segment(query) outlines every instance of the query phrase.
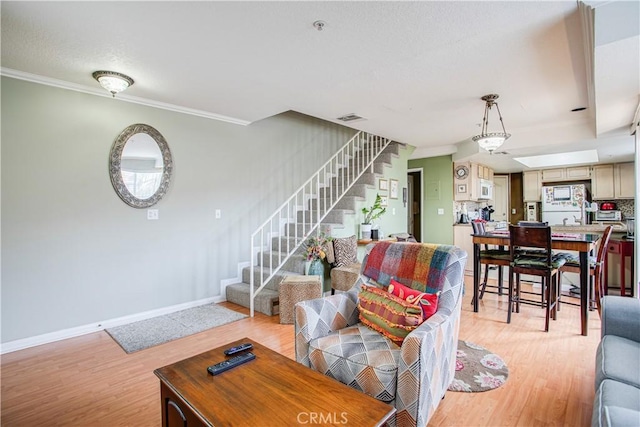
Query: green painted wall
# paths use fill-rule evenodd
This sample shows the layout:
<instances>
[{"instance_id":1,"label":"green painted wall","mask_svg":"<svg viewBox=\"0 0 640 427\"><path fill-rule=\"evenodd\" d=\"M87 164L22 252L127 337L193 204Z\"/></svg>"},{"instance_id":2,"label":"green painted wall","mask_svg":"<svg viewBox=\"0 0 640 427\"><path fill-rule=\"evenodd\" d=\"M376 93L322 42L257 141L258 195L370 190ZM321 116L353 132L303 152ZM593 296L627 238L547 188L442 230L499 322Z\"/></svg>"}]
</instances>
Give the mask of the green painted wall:
<instances>
[{"instance_id":1,"label":"green painted wall","mask_svg":"<svg viewBox=\"0 0 640 427\"><path fill-rule=\"evenodd\" d=\"M449 155L436 157L408 160L408 170L422 169L422 237L423 242L446 244L453 244L453 190L452 157ZM438 214L438 209L442 209L442 214Z\"/></svg>"}]
</instances>

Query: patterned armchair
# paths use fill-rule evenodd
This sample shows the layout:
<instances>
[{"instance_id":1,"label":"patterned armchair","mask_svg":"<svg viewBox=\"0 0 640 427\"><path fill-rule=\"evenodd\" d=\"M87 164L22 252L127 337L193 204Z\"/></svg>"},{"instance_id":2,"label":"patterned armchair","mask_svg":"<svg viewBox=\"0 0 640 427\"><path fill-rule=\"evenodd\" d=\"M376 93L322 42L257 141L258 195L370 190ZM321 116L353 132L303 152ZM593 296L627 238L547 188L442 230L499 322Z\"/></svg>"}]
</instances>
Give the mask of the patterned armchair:
<instances>
[{"instance_id":1,"label":"patterned armchair","mask_svg":"<svg viewBox=\"0 0 640 427\"><path fill-rule=\"evenodd\" d=\"M297 361L391 405L398 410L389 425L425 427L454 378L463 286L463 275L467 254L457 247L445 245L379 242L364 261L363 273L354 287L347 292L298 303L295 308L295 346ZM399 346L383 335L359 322L358 295L362 283L387 286L392 278L415 289L432 293L440 291L437 312L412 331Z\"/></svg>"}]
</instances>

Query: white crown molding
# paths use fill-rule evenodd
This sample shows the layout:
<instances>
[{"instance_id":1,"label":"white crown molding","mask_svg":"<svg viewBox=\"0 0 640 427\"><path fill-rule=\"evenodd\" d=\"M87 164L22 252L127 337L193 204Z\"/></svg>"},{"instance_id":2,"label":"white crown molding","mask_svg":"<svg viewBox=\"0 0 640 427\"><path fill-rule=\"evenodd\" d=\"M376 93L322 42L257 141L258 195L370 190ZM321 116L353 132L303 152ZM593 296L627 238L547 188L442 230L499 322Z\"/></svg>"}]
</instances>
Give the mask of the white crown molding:
<instances>
[{"instance_id":1,"label":"white crown molding","mask_svg":"<svg viewBox=\"0 0 640 427\"><path fill-rule=\"evenodd\" d=\"M0 354L4 354L36 346L50 343L83 335L147 319L211 303L219 303L227 300L221 295L190 302L157 309L85 325L12 341L1 344Z\"/></svg>"},{"instance_id":2,"label":"white crown molding","mask_svg":"<svg viewBox=\"0 0 640 427\"><path fill-rule=\"evenodd\" d=\"M4 67L0 67L0 75L40 84L76 91L92 95L111 98L113 96L101 88L97 88L90 87L52 78L24 72ZM231 117L216 114L200 110L192 109L171 104L123 94L118 94L117 100L148 106L161 109L230 123L246 126L252 122Z\"/></svg>"}]
</instances>

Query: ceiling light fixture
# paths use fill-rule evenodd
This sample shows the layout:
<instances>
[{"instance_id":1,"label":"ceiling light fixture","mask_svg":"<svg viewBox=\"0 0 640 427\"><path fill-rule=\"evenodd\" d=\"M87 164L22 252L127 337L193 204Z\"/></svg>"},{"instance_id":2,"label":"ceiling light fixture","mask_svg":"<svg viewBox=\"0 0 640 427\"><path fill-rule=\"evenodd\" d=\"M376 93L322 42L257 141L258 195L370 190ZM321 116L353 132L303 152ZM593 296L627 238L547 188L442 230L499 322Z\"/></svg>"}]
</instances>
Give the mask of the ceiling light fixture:
<instances>
[{"instance_id":1,"label":"ceiling light fixture","mask_svg":"<svg viewBox=\"0 0 640 427\"><path fill-rule=\"evenodd\" d=\"M100 84L103 88L112 93L112 96L115 97L115 94L123 91L130 86L134 84L134 80L126 75L117 72L109 71L97 71L91 74Z\"/></svg>"},{"instance_id":2,"label":"ceiling light fixture","mask_svg":"<svg viewBox=\"0 0 640 427\"><path fill-rule=\"evenodd\" d=\"M491 154L495 150L501 146L511 135L506 132L497 101L500 95L494 94L484 95L481 99L485 102L485 109L482 126L481 134L473 137L472 140L478 143L480 147L486 150ZM495 105L502 128L502 132L488 132L488 123L489 113L493 106Z\"/></svg>"}]
</instances>

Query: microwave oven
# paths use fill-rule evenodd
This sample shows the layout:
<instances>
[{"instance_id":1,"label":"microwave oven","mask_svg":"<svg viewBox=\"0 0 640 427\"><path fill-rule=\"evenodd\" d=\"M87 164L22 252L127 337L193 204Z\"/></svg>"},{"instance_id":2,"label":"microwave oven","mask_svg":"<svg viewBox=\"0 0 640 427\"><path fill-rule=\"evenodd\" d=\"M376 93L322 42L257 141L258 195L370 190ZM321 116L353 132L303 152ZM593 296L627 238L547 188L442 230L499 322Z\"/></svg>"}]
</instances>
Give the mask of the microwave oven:
<instances>
[{"instance_id":1,"label":"microwave oven","mask_svg":"<svg viewBox=\"0 0 640 427\"><path fill-rule=\"evenodd\" d=\"M598 221L621 221L622 219L622 214L620 210L599 210L595 212L595 220Z\"/></svg>"},{"instance_id":2,"label":"microwave oven","mask_svg":"<svg viewBox=\"0 0 640 427\"><path fill-rule=\"evenodd\" d=\"M493 183L490 181L482 179L480 179L479 182L479 192L478 199L487 200L489 200L493 198Z\"/></svg>"}]
</instances>

